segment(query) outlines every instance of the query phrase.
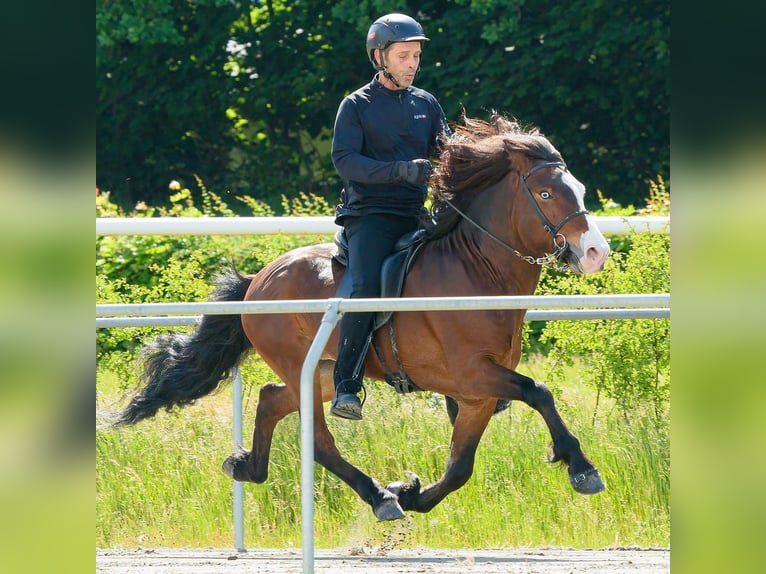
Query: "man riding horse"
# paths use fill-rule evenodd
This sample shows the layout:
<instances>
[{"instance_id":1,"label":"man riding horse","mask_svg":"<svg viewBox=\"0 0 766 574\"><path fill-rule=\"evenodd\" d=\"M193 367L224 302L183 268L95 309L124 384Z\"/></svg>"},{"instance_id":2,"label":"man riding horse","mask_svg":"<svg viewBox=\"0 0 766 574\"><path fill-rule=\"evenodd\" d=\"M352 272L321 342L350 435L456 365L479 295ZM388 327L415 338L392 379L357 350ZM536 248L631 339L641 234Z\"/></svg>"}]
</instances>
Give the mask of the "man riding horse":
<instances>
[{"instance_id":1,"label":"man riding horse","mask_svg":"<svg viewBox=\"0 0 766 574\"><path fill-rule=\"evenodd\" d=\"M393 13L377 19L369 29L366 41L367 55L377 72L370 82L344 98L340 104L335 122L331 158L344 184L340 203L336 209L336 223L343 226L347 245L347 272L351 278L351 290L346 296L360 298L380 297L381 292L381 265L401 236L417 228L426 214L424 205L431 168L428 158L435 155L441 137L450 133L444 112L434 96L412 85L419 68L423 44L428 41L420 24L409 16ZM357 395L363 388L364 362L370 342L374 312L345 313L340 322L338 352L334 373L335 394L329 412L338 417L355 420L362 419L362 403Z\"/></svg>"}]
</instances>

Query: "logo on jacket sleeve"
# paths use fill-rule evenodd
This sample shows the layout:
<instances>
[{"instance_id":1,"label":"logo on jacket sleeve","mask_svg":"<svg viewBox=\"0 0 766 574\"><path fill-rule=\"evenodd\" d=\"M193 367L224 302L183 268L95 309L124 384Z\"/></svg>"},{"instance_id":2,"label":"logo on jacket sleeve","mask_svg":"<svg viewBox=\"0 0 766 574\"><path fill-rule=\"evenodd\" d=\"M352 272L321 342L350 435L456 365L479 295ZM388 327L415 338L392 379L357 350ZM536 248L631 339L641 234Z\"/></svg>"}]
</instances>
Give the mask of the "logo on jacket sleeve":
<instances>
[{"instance_id":1,"label":"logo on jacket sleeve","mask_svg":"<svg viewBox=\"0 0 766 574\"><path fill-rule=\"evenodd\" d=\"M415 120L426 119L428 118L427 114L415 114L413 117Z\"/></svg>"}]
</instances>

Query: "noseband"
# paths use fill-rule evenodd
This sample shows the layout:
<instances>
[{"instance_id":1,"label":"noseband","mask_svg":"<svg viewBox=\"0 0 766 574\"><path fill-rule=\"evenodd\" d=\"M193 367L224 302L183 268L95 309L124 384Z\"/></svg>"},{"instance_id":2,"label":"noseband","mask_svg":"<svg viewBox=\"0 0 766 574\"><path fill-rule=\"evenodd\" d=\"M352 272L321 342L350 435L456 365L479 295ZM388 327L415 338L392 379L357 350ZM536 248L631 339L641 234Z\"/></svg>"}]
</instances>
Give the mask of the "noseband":
<instances>
[{"instance_id":1,"label":"noseband","mask_svg":"<svg viewBox=\"0 0 766 574\"><path fill-rule=\"evenodd\" d=\"M542 257L533 257L529 255L525 255L509 245L476 222L445 198L442 199L463 218L503 247L528 263L535 265L548 265L556 268L556 263L561 261L569 247L566 238L558 232L567 222L576 217L589 214L587 210L578 210L567 215L555 226L549 221L539 206L527 184L527 178L540 169L551 167L560 167L567 171L566 165L562 162L546 162L534 166L525 174L520 174L521 183L526 195L533 207L545 230L551 235L554 248L553 253Z\"/></svg>"}]
</instances>

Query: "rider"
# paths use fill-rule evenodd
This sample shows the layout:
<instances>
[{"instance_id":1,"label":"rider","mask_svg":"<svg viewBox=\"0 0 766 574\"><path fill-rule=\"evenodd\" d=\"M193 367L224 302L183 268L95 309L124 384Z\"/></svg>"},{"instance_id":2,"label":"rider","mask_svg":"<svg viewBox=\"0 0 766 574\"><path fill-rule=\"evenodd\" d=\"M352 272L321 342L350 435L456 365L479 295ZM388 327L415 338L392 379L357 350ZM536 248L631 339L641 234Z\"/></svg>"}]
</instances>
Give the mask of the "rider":
<instances>
[{"instance_id":1,"label":"rider","mask_svg":"<svg viewBox=\"0 0 766 574\"><path fill-rule=\"evenodd\" d=\"M424 205L431 168L428 158L434 154L442 136L451 134L444 112L434 95L411 85L419 69L422 45L429 40L418 22L406 14L392 13L379 18L370 25L366 41L367 55L377 72L371 81L343 99L336 116L332 146L332 161L344 184L340 203L336 208L336 224L343 226L348 245L347 273L351 276L351 298L380 297L380 271L383 262L401 236L418 228L426 212ZM374 312L345 313L340 321L338 355L334 372L335 395L329 412L342 418L357 420L362 419L362 403L357 395L363 388L364 361L369 346Z\"/></svg>"}]
</instances>

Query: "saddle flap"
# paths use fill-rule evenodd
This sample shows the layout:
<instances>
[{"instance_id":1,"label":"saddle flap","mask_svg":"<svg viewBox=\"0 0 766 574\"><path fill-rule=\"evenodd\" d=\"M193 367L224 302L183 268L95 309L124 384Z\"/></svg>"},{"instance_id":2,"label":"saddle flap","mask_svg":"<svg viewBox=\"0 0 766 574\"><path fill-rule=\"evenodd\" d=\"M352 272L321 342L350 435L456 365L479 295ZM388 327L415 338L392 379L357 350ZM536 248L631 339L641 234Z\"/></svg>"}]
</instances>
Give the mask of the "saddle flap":
<instances>
[{"instance_id":1,"label":"saddle flap","mask_svg":"<svg viewBox=\"0 0 766 574\"><path fill-rule=\"evenodd\" d=\"M423 245L426 233L424 229L418 229L401 237L397 242L392 253L385 259L381 268L381 297L397 297L401 295L405 276L420 247ZM345 230L341 229L335 235L335 244L338 252L332 257L341 265L346 266L348 261L348 245ZM336 298L348 298L351 292L351 275L345 272L336 290ZM393 313L388 311L376 313L373 330L377 330L387 322Z\"/></svg>"}]
</instances>

